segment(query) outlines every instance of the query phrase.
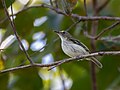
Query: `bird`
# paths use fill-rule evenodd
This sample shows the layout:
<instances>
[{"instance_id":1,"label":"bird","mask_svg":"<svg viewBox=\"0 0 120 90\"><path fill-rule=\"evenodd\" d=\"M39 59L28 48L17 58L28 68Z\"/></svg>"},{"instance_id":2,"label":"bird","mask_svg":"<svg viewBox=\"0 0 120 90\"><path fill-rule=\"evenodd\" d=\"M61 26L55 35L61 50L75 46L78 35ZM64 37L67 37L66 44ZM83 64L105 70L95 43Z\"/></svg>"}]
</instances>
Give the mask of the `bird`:
<instances>
[{"instance_id":1,"label":"bird","mask_svg":"<svg viewBox=\"0 0 120 90\"><path fill-rule=\"evenodd\" d=\"M84 55L90 54L90 50L88 49L86 45L83 44L83 43L76 39L71 36L73 35L71 35L66 31L56 31L56 30L53 32L57 33L61 40L61 46L64 53L70 57L74 57ZM89 57L91 58L87 58L85 59L91 61L95 64L100 68L104 67L103 66L95 57Z\"/></svg>"}]
</instances>

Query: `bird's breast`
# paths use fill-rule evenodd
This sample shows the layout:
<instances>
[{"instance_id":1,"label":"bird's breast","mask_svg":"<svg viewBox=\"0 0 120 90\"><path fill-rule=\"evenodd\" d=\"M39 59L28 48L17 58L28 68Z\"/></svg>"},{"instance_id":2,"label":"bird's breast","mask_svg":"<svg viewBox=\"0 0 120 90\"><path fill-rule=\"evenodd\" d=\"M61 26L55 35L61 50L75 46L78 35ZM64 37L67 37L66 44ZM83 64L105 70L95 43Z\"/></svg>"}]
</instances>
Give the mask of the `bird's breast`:
<instances>
[{"instance_id":1,"label":"bird's breast","mask_svg":"<svg viewBox=\"0 0 120 90\"><path fill-rule=\"evenodd\" d=\"M82 46L72 43L63 42L61 46L62 46L62 49L64 53L71 57L82 55L88 54L88 53Z\"/></svg>"}]
</instances>

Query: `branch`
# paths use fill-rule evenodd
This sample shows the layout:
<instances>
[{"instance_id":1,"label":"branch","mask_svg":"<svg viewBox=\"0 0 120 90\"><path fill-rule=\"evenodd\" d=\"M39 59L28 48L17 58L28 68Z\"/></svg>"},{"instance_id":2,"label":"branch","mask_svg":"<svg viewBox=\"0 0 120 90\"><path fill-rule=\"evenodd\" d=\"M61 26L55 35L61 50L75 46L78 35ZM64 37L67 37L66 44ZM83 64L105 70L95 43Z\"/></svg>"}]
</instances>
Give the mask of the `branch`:
<instances>
[{"instance_id":1,"label":"branch","mask_svg":"<svg viewBox=\"0 0 120 90\"><path fill-rule=\"evenodd\" d=\"M53 1L51 0L50 1L51 6L53 6Z\"/></svg>"},{"instance_id":2,"label":"branch","mask_svg":"<svg viewBox=\"0 0 120 90\"><path fill-rule=\"evenodd\" d=\"M120 21L118 21L116 22L110 26L102 30L95 38L96 40L107 31L110 30L119 24L120 24Z\"/></svg>"},{"instance_id":3,"label":"branch","mask_svg":"<svg viewBox=\"0 0 120 90\"><path fill-rule=\"evenodd\" d=\"M29 55L25 49L23 45L24 44L22 44L16 29L14 22L14 20L12 21L7 10L6 3L5 5L5 0L1 0L2 2L2 4L4 8L5 13L9 21L13 31L19 43L19 44L21 47L27 58L32 65L33 63L33 62L29 56Z\"/></svg>"},{"instance_id":4,"label":"branch","mask_svg":"<svg viewBox=\"0 0 120 90\"><path fill-rule=\"evenodd\" d=\"M88 20L113 20L120 21L120 17L116 17L102 16L95 16L97 17L93 16L89 16L91 17L85 16L80 16L76 14L74 14L70 15L74 18L76 18L83 21ZM14 14L16 15L22 12L32 8L38 8L43 7L44 8L48 8L54 11L59 14L64 14L62 15L68 16L68 15L58 8L53 7L50 5L45 4L42 4L33 6L29 7L26 7L18 12L19 13Z\"/></svg>"},{"instance_id":5,"label":"branch","mask_svg":"<svg viewBox=\"0 0 120 90\"><path fill-rule=\"evenodd\" d=\"M97 12L99 12L105 8L108 4L110 1L111 0L106 0L102 5L97 8Z\"/></svg>"},{"instance_id":6,"label":"branch","mask_svg":"<svg viewBox=\"0 0 120 90\"><path fill-rule=\"evenodd\" d=\"M80 22L82 21L80 20L79 20L75 22L70 26L68 26L70 27L65 30L68 31L74 27Z\"/></svg>"},{"instance_id":7,"label":"branch","mask_svg":"<svg viewBox=\"0 0 120 90\"><path fill-rule=\"evenodd\" d=\"M107 27L101 31L98 35L94 36L89 35L87 31L84 31L85 36L89 37L87 38L98 40L98 38L99 38L107 31L112 29L118 25L120 24L120 21L118 21L112 24L112 25Z\"/></svg>"},{"instance_id":8,"label":"branch","mask_svg":"<svg viewBox=\"0 0 120 90\"><path fill-rule=\"evenodd\" d=\"M93 20L91 21L98 20L111 20L120 21L120 17L116 17L102 16L81 16L77 14L71 14L72 18L75 18L79 20L84 21ZM49 5L45 4L41 4L39 5L38 5L27 7L24 8L15 14L13 15L16 15L22 12L32 8L48 8L54 11L59 14L61 14L67 16L69 16L65 14L67 13L65 13L61 10L57 8L55 8ZM0 23L2 23L8 19L6 17L4 20L0 21ZM11 15L10 14L10 16L11 16Z\"/></svg>"},{"instance_id":9,"label":"branch","mask_svg":"<svg viewBox=\"0 0 120 90\"><path fill-rule=\"evenodd\" d=\"M36 63L22 66L19 66L7 69L0 71L0 74L9 72L18 70L26 68L35 67L48 67L53 66L61 62L62 61L56 61L56 62L49 64L38 64Z\"/></svg>"},{"instance_id":10,"label":"branch","mask_svg":"<svg viewBox=\"0 0 120 90\"><path fill-rule=\"evenodd\" d=\"M114 21L112 20L119 21L120 21L120 17L115 17L103 16L80 16L76 14L75 14L70 15L74 18L78 19L82 21L91 20L93 21L98 20L111 20Z\"/></svg>"},{"instance_id":11,"label":"branch","mask_svg":"<svg viewBox=\"0 0 120 90\"><path fill-rule=\"evenodd\" d=\"M77 14L71 14L72 17L82 21L89 20L111 20L120 21L120 17L116 17L102 16L81 16ZM40 7L44 8L48 8L54 11L59 14L61 14L67 16L69 16L65 14L67 13L65 13L61 10L57 8L55 8L49 5L45 4L41 4L39 5L32 6L30 7L26 7L18 12L19 13L13 14L16 15L22 12L32 8L40 8Z\"/></svg>"},{"instance_id":12,"label":"branch","mask_svg":"<svg viewBox=\"0 0 120 90\"><path fill-rule=\"evenodd\" d=\"M82 16L75 14L70 15L74 18L78 19L79 20L85 21L86 20L113 20L120 21L120 17L116 17L102 16ZM42 8L40 7L44 8L48 8L54 11L59 14L61 14L67 16L69 16L61 10L61 9L53 7L53 6L45 4L39 4L41 5L29 6L31 7L26 7L18 12L19 13L13 14L16 15L22 12L32 8Z\"/></svg>"},{"instance_id":13,"label":"branch","mask_svg":"<svg viewBox=\"0 0 120 90\"><path fill-rule=\"evenodd\" d=\"M86 0L84 0L84 6L85 12L85 16L88 16L87 9L87 7ZM85 28L84 32L87 32L88 33L87 29L88 31L88 21L85 21Z\"/></svg>"},{"instance_id":14,"label":"branch","mask_svg":"<svg viewBox=\"0 0 120 90\"><path fill-rule=\"evenodd\" d=\"M41 4L39 5L32 6L28 7L25 7L17 12L18 13L13 14L14 16L19 14L32 8L48 8L55 11L56 13L66 15L64 12L61 12L63 11L57 8L54 8L53 6L45 4ZM2 20L0 20L0 23L2 23L7 20L7 17ZM13 15L8 15L11 16Z\"/></svg>"},{"instance_id":15,"label":"branch","mask_svg":"<svg viewBox=\"0 0 120 90\"><path fill-rule=\"evenodd\" d=\"M102 52L91 53L91 54L79 56L70 58L57 61L54 62L49 64L40 64L34 63L33 65L29 64L31 65L20 66L12 68L11 68L4 70L0 71L0 74L9 72L14 71L21 69L32 67L42 67L40 68L45 67L54 67L55 68L57 66L61 65L61 64L70 62L74 61L78 61L79 59L88 58L95 56L99 56L108 55L120 55L120 51L100 51Z\"/></svg>"},{"instance_id":16,"label":"branch","mask_svg":"<svg viewBox=\"0 0 120 90\"><path fill-rule=\"evenodd\" d=\"M38 5L27 7L24 8L17 13L14 15L16 15L22 12L32 8L48 8L56 12L56 13L66 15L66 13L65 13L60 9L59 9L47 4L42 4Z\"/></svg>"}]
</instances>

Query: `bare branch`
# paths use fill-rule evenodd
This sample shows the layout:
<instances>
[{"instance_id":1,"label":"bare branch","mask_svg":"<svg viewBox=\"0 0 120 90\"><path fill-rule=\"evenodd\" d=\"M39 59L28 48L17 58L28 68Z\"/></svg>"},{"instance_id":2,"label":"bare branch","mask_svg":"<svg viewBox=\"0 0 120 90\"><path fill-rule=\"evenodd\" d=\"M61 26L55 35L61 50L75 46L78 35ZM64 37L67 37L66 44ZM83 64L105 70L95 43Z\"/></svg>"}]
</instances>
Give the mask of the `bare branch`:
<instances>
[{"instance_id":1,"label":"bare branch","mask_svg":"<svg viewBox=\"0 0 120 90\"><path fill-rule=\"evenodd\" d=\"M5 5L5 0L2 0L2 4L4 8L5 12L5 13L7 17L10 22L10 24L15 35L22 49L30 63L33 64L33 62L29 56L29 55L25 49L22 43L21 42L21 41L17 32L16 29L14 22L14 20L12 21L7 10L6 3Z\"/></svg>"},{"instance_id":2,"label":"bare branch","mask_svg":"<svg viewBox=\"0 0 120 90\"><path fill-rule=\"evenodd\" d=\"M113 20L120 21L120 17L116 17L102 16L89 16L91 17L85 16L80 16L76 14L74 14L70 15L74 18L78 18L76 19L84 21L87 20ZM49 5L45 4L41 4L39 5L38 5L27 7L23 9L17 13L14 15L16 15L22 12L32 8L38 8L43 7L44 8L48 8L54 11L59 14L64 14L62 15L69 16L65 14L67 13L65 13L61 10L57 8L55 8Z\"/></svg>"},{"instance_id":3,"label":"bare branch","mask_svg":"<svg viewBox=\"0 0 120 90\"><path fill-rule=\"evenodd\" d=\"M62 60L59 61L62 61L50 67L52 68L48 69L50 70L64 63L70 62L73 61L78 61L80 59L87 58L95 56L99 56L108 55L120 55L120 51L105 51L107 52L102 51L104 52L99 52L93 53L86 55L84 55L76 57L66 59Z\"/></svg>"},{"instance_id":4,"label":"bare branch","mask_svg":"<svg viewBox=\"0 0 120 90\"><path fill-rule=\"evenodd\" d=\"M92 53L87 55L77 56L79 57L74 57L62 60L56 61L52 63L48 64L38 64L34 63L33 65L29 64L31 65L20 66L12 68L11 68L4 70L0 71L0 74L9 72L14 71L21 69L32 67L51 67L52 69L64 63L75 61L78 61L80 59L87 58L95 56L99 56L108 55L120 55L120 51L102 51L100 52Z\"/></svg>"},{"instance_id":5,"label":"bare branch","mask_svg":"<svg viewBox=\"0 0 120 90\"><path fill-rule=\"evenodd\" d=\"M70 27L65 30L68 31L80 22L82 20L79 20L75 22L70 26L68 26Z\"/></svg>"},{"instance_id":6,"label":"bare branch","mask_svg":"<svg viewBox=\"0 0 120 90\"><path fill-rule=\"evenodd\" d=\"M87 9L86 0L84 0L84 5L85 13L86 15L84 16L88 16L87 11Z\"/></svg>"},{"instance_id":7,"label":"bare branch","mask_svg":"<svg viewBox=\"0 0 120 90\"><path fill-rule=\"evenodd\" d=\"M51 0L50 1L51 6L53 6L53 1Z\"/></svg>"},{"instance_id":8,"label":"bare branch","mask_svg":"<svg viewBox=\"0 0 120 90\"><path fill-rule=\"evenodd\" d=\"M89 35L87 31L84 31L85 36L87 36L89 38L97 40L107 31L112 29L118 25L120 24L120 21L118 21L114 23L110 26L109 26L101 31L98 35L94 36Z\"/></svg>"},{"instance_id":9,"label":"bare branch","mask_svg":"<svg viewBox=\"0 0 120 90\"><path fill-rule=\"evenodd\" d=\"M97 12L99 12L105 8L108 4L110 1L111 0L106 0L102 5L97 8Z\"/></svg>"},{"instance_id":10,"label":"bare branch","mask_svg":"<svg viewBox=\"0 0 120 90\"><path fill-rule=\"evenodd\" d=\"M61 65L61 64L70 62L75 61L77 61L84 58L89 58L94 56L98 56L109 55L120 55L120 51L100 51L102 52L97 52L86 55L79 56L70 58L57 61L54 62L49 64L40 64L34 63L33 65L29 64L31 65L20 66L12 68L11 68L4 70L0 71L0 74L9 72L21 69L32 67L51 67L56 66L54 68L57 66Z\"/></svg>"},{"instance_id":11,"label":"bare branch","mask_svg":"<svg viewBox=\"0 0 120 90\"><path fill-rule=\"evenodd\" d=\"M120 17L116 17L102 16L80 16L76 14L74 14L70 15L74 18L75 18L82 21L89 20L111 20L120 21ZM67 13L65 13L61 10L57 8L55 8L49 5L45 4L39 4L41 5L29 6L31 7L26 7L18 12L19 13L14 14L16 15L22 12L32 8L42 8L40 7L44 8L48 8L54 11L59 14L64 14L62 15L69 16L65 14Z\"/></svg>"},{"instance_id":12,"label":"bare branch","mask_svg":"<svg viewBox=\"0 0 120 90\"><path fill-rule=\"evenodd\" d=\"M4 70L0 71L0 73L5 73L18 70L21 69L32 67L49 67L57 64L61 62L62 61L56 61L56 62L49 64L36 64L36 63L22 66L18 66L18 67L11 68Z\"/></svg>"},{"instance_id":13,"label":"bare branch","mask_svg":"<svg viewBox=\"0 0 120 90\"><path fill-rule=\"evenodd\" d=\"M84 0L84 6L85 12L85 16L88 16L87 9L86 0ZM85 21L85 27L84 34L89 32L87 31L88 29L88 21Z\"/></svg>"},{"instance_id":14,"label":"bare branch","mask_svg":"<svg viewBox=\"0 0 120 90\"><path fill-rule=\"evenodd\" d=\"M101 31L95 38L96 40L107 31L112 29L119 24L120 24L120 21L118 21L116 22L110 26Z\"/></svg>"},{"instance_id":15,"label":"bare branch","mask_svg":"<svg viewBox=\"0 0 120 90\"><path fill-rule=\"evenodd\" d=\"M80 16L76 14L71 14L72 17L82 21L89 20L111 20L120 21L120 17L116 17L102 16ZM41 4L39 5L27 7L23 9L17 13L14 15L16 15L22 12L32 8L38 8L43 7L44 8L48 8L54 11L59 14L64 14L62 15L69 16L65 14L67 13L65 13L61 10L57 8L55 8L49 5L45 4Z\"/></svg>"},{"instance_id":16,"label":"bare branch","mask_svg":"<svg viewBox=\"0 0 120 90\"><path fill-rule=\"evenodd\" d=\"M75 18L82 21L86 21L90 20L94 21L95 20L109 20L120 21L120 17L116 17L104 16L81 16L77 14L71 14L70 18L72 15L72 18ZM61 10L57 8L55 8L49 5L45 4L41 4L39 5L38 5L27 7L24 8L17 13L13 15L16 15L22 12L32 8L48 8L54 11L59 14L61 14L67 16L69 16L65 14L67 13L65 13ZM4 20L0 21L0 23L2 23L8 19L6 17ZM11 15L10 14L10 16L11 16Z\"/></svg>"}]
</instances>

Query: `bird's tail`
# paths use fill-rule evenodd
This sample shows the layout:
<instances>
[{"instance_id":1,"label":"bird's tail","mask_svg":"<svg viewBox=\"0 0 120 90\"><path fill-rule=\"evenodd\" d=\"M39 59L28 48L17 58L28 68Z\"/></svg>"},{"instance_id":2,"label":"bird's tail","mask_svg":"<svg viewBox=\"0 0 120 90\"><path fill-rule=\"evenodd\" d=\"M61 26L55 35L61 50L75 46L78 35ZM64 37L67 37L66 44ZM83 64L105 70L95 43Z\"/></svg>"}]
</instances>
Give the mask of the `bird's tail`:
<instances>
[{"instance_id":1,"label":"bird's tail","mask_svg":"<svg viewBox=\"0 0 120 90\"><path fill-rule=\"evenodd\" d=\"M96 64L99 68L102 68L103 66L94 56L93 58L92 56L91 61Z\"/></svg>"}]
</instances>

